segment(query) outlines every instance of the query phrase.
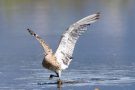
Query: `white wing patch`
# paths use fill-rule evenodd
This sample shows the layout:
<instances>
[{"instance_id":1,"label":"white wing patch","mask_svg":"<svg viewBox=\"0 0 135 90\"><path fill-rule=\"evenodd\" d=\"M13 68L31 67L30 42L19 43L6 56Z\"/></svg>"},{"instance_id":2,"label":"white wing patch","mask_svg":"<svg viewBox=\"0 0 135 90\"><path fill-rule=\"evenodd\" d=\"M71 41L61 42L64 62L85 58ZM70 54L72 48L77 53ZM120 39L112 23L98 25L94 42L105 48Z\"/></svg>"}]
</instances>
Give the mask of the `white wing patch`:
<instances>
[{"instance_id":1,"label":"white wing patch","mask_svg":"<svg viewBox=\"0 0 135 90\"><path fill-rule=\"evenodd\" d=\"M67 31L62 35L61 40L55 54L56 57L58 62L61 64L61 67L64 71L64 69L68 68L69 65L72 59L73 59L72 56L74 49L76 43L80 35L81 35L87 30L87 26L88 26L92 23L93 23L99 19L99 13L95 14L94 14L86 17L78 21L69 27Z\"/></svg>"}]
</instances>

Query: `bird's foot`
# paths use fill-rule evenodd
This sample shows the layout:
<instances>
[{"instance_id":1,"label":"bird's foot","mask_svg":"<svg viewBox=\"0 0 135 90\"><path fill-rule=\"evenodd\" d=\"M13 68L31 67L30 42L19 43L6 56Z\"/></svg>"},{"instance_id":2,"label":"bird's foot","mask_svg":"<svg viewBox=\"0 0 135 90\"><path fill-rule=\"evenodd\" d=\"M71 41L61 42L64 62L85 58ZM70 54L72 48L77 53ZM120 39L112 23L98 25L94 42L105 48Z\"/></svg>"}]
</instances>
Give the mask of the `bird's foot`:
<instances>
[{"instance_id":1,"label":"bird's foot","mask_svg":"<svg viewBox=\"0 0 135 90\"><path fill-rule=\"evenodd\" d=\"M51 74L49 78L49 80L53 79L54 75Z\"/></svg>"}]
</instances>

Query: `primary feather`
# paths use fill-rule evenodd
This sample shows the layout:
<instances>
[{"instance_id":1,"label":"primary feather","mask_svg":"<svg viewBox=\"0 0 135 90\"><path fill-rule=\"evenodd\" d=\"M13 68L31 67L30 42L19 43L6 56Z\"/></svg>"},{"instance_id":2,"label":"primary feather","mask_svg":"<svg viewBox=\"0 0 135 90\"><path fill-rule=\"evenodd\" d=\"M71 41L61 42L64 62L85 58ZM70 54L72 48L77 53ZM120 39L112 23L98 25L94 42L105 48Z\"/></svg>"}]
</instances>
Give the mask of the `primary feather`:
<instances>
[{"instance_id":1,"label":"primary feather","mask_svg":"<svg viewBox=\"0 0 135 90\"><path fill-rule=\"evenodd\" d=\"M65 33L63 33L63 36L62 34L61 39L58 47L55 53L55 57L56 57L58 62L60 63L61 67L63 70L67 68L68 68L69 65L72 59L73 59L72 56L74 49L76 43L80 35L81 35L87 30L87 26L88 26L92 23L96 22L99 18L99 13L95 13L97 14L90 15L82 19L71 25Z\"/></svg>"}]
</instances>

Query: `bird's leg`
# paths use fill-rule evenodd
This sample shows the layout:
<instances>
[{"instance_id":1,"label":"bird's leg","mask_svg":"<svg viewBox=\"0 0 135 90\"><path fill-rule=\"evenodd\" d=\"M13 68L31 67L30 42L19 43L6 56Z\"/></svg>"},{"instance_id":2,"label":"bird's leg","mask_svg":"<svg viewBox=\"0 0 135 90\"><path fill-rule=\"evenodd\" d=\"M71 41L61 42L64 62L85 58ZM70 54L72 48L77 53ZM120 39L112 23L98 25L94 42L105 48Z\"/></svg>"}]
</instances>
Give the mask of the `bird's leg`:
<instances>
[{"instance_id":1,"label":"bird's leg","mask_svg":"<svg viewBox=\"0 0 135 90\"><path fill-rule=\"evenodd\" d=\"M50 79L52 79L54 77L58 77L57 84L58 86L56 87L61 88L62 83L63 84L60 78L61 76L61 71L59 71L54 73L56 73L56 75L52 75L52 73L49 78Z\"/></svg>"},{"instance_id":2,"label":"bird's leg","mask_svg":"<svg viewBox=\"0 0 135 90\"><path fill-rule=\"evenodd\" d=\"M60 88L63 83L61 79L60 80L61 75L61 71L58 71L58 74L56 71L56 75L60 78L57 80L57 84L58 86L56 87Z\"/></svg>"},{"instance_id":3,"label":"bird's leg","mask_svg":"<svg viewBox=\"0 0 135 90\"><path fill-rule=\"evenodd\" d=\"M55 75L51 74L49 78L50 79L52 79L54 77L59 77L60 76L59 73L55 72L57 74Z\"/></svg>"},{"instance_id":4,"label":"bird's leg","mask_svg":"<svg viewBox=\"0 0 135 90\"><path fill-rule=\"evenodd\" d=\"M51 74L49 78L50 79L52 79L54 77L59 77L56 75Z\"/></svg>"}]
</instances>

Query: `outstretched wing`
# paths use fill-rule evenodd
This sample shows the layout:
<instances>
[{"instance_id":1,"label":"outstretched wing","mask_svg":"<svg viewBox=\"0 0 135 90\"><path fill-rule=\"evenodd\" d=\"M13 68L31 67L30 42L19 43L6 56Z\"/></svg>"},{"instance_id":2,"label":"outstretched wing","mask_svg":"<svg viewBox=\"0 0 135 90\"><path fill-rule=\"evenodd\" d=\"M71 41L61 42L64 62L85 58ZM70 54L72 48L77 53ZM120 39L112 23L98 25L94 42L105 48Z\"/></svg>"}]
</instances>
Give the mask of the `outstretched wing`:
<instances>
[{"instance_id":1,"label":"outstretched wing","mask_svg":"<svg viewBox=\"0 0 135 90\"><path fill-rule=\"evenodd\" d=\"M69 27L67 31L62 35L61 40L57 49L55 53L55 55L57 59L57 61L61 64L61 68L64 69L68 68L68 67L70 63L73 58L72 57L73 52L77 39L78 41L79 36L83 34L87 29L87 25L88 26L92 23L96 22L99 18L99 13L95 13L97 14L90 15L78 21Z\"/></svg>"},{"instance_id":2,"label":"outstretched wing","mask_svg":"<svg viewBox=\"0 0 135 90\"><path fill-rule=\"evenodd\" d=\"M43 48L45 52L45 54L47 54L52 53L52 49L47 45L43 39L40 38L42 37L40 37L35 33L31 30L29 29L27 29L29 33L37 39Z\"/></svg>"}]
</instances>

